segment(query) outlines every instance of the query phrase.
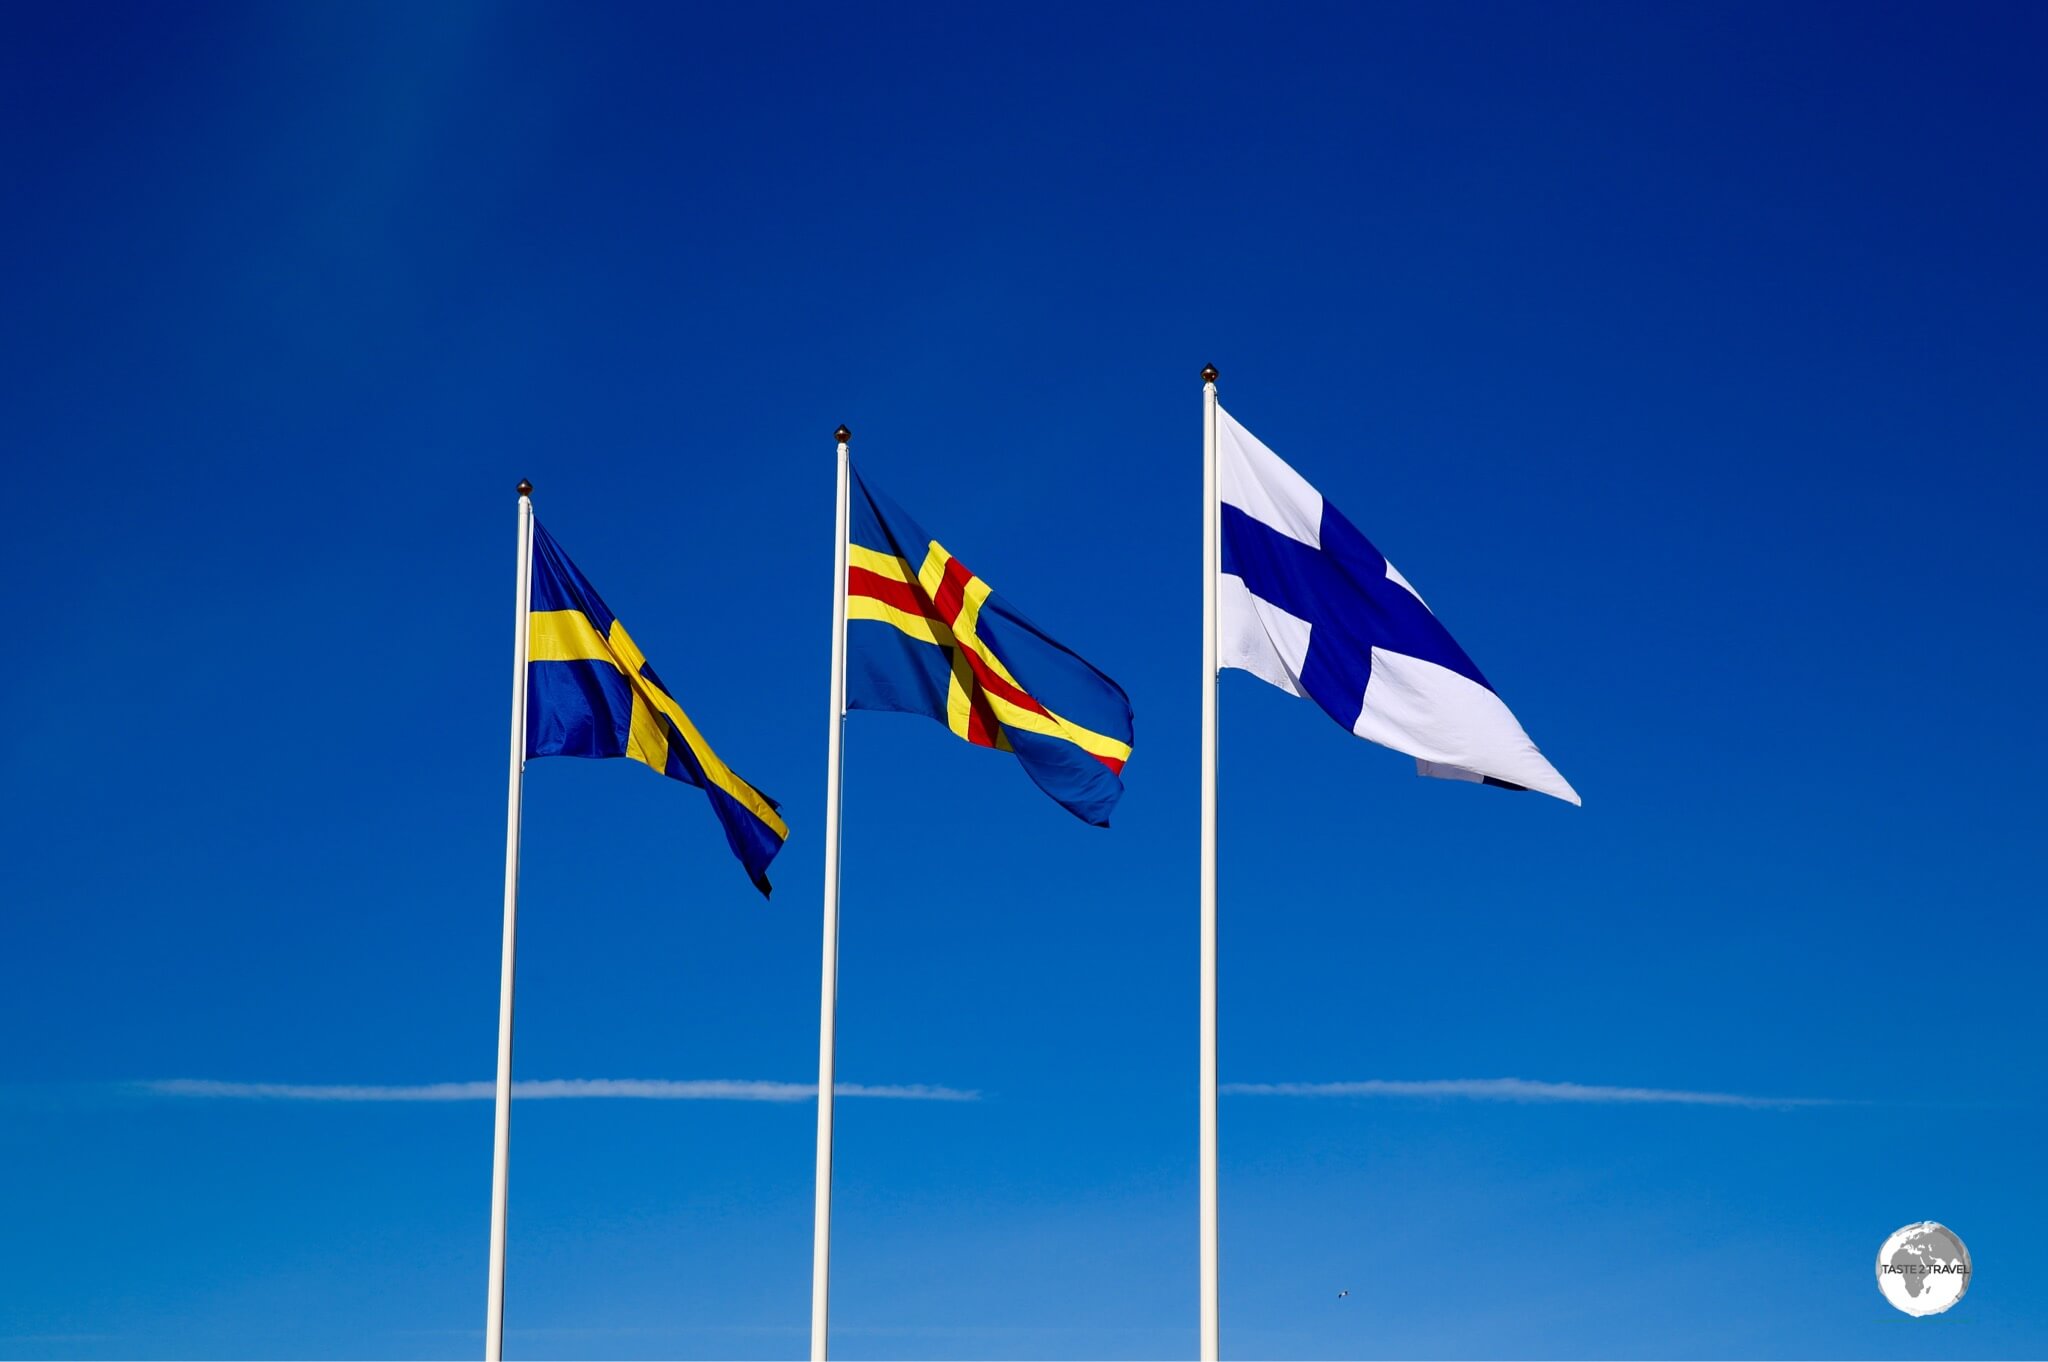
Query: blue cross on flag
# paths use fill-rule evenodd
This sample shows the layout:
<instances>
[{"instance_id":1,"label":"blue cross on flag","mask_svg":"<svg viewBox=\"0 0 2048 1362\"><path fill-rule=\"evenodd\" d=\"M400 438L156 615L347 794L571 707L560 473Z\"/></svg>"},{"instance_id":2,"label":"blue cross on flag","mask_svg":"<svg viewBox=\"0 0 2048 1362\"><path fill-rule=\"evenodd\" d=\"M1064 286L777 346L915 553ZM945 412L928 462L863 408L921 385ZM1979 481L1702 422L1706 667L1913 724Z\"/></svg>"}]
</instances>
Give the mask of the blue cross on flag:
<instances>
[{"instance_id":1,"label":"blue cross on flag","mask_svg":"<svg viewBox=\"0 0 2048 1362\"><path fill-rule=\"evenodd\" d=\"M1577 805L1580 797L1533 744L1487 680L1401 574L1298 473L1219 407L1217 448L1221 554L1218 600L1219 666L1244 669L1286 692L1313 700L1336 722L1361 737L1414 757L1422 775L1540 791Z\"/></svg>"}]
</instances>

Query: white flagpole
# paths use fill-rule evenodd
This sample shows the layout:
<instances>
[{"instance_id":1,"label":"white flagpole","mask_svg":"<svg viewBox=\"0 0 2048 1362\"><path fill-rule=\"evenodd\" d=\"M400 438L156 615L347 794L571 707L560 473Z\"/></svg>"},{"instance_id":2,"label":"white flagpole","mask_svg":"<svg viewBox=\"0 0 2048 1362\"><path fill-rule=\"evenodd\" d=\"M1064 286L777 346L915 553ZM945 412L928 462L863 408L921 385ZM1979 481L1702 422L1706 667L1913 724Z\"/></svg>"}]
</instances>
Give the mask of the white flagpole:
<instances>
[{"instance_id":1,"label":"white flagpole","mask_svg":"<svg viewBox=\"0 0 2048 1362\"><path fill-rule=\"evenodd\" d=\"M1200 1355L1203 1362L1218 1362L1220 1327L1220 1248L1218 1207L1217 922L1218 611L1219 542L1217 472L1217 371L1212 364L1204 369L1203 624L1200 853L1201 968L1200 1109L1200 1240L1201 1284Z\"/></svg>"},{"instance_id":2,"label":"white flagpole","mask_svg":"<svg viewBox=\"0 0 2048 1362\"><path fill-rule=\"evenodd\" d=\"M824 879L814 1237L810 1356L813 1362L825 1362L827 1355L835 1041L840 873L843 726L846 709L846 609L850 507L849 429L842 424L836 431L837 449L836 527L828 751L828 792L824 838Z\"/></svg>"},{"instance_id":3,"label":"white flagpole","mask_svg":"<svg viewBox=\"0 0 2048 1362\"><path fill-rule=\"evenodd\" d=\"M502 1349L513 1020L513 992L525 750L533 523L530 482L519 483L514 669L512 693L502 945L486 1343L485 1362L501 1362Z\"/></svg>"}]
</instances>

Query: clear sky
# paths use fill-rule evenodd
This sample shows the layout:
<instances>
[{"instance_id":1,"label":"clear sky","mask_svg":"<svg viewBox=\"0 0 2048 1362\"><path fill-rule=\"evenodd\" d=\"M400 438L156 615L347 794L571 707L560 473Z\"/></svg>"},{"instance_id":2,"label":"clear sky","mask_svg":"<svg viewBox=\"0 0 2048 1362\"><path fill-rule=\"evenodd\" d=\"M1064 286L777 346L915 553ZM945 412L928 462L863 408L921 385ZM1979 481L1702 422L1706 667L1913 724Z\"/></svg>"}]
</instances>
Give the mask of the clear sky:
<instances>
[{"instance_id":1,"label":"clear sky","mask_svg":"<svg viewBox=\"0 0 2048 1362\"><path fill-rule=\"evenodd\" d=\"M487 1081L494 1057L516 480L725 758L782 802L794 831L763 904L696 793L625 762L538 761L528 777L517 1077L806 1084L814 1074L835 425L849 423L863 471L1013 602L1130 692L1138 739L1112 829L1084 827L996 755L911 716L856 713L849 722L839 1072L851 1084L938 1086L966 1099L849 1097L840 1103L834 1337L841 1357L1185 1356L1195 1347L1200 366L1218 365L1224 404L1346 512L1417 585L1586 803L1435 782L1248 675L1223 680L1223 1079L1310 1087L1223 1099L1224 1337L1232 1356L2036 1357L2048 1352L2040 824L2048 158L2041 9L2027 5L802 8L587 5L19 5L0 16L0 432L15 613L0 692L0 1336L4 1356L476 1356L484 1319L491 1104L347 1090ZM806 1345L813 1127L799 1100L530 1099L514 1108L507 1355L797 1357ZM1973 1250L1976 1284L1949 1316L1909 1320L1879 1297L1871 1264L1892 1229L1931 1217Z\"/></svg>"}]
</instances>

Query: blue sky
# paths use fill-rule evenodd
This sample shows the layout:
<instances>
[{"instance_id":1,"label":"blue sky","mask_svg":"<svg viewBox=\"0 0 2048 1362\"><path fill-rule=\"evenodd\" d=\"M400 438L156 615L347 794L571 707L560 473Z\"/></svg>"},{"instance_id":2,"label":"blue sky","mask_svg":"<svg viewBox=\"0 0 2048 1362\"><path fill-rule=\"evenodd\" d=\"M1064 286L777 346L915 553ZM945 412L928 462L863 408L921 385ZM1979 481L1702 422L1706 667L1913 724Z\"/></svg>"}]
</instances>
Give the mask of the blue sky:
<instances>
[{"instance_id":1,"label":"blue sky","mask_svg":"<svg viewBox=\"0 0 2048 1362\"><path fill-rule=\"evenodd\" d=\"M1199 380L1216 363L1224 402L1398 562L1585 799L1585 808L1431 780L1246 675L1223 681L1223 1080L1246 1085L1396 1084L1223 1099L1224 1344L1234 1356L2038 1356L2046 1352L2039 820L2044 293L2043 17L2030 6L1447 6L988 11L455 5L12 7L0 43L6 572L23 610L0 686L0 1235L0 1356L475 1356L483 1332L490 1103L239 1096L165 1080L355 1088L478 1083L493 1065L515 481L726 758L783 803L794 832L763 905L696 795L624 762L540 761L528 773L517 1076L802 1085L814 1075L834 425L848 422L865 475L1133 698L1138 741L1113 829L1081 826L1002 759L905 715L850 720L839 1072L848 1083L946 1088L968 1100L851 1096L840 1104L833 1340L840 1357L1173 1357L1194 1350ZM796 1357L807 1340L812 1106L771 1086L742 1097L529 1099L514 1115L507 1355ZM1950 1315L1913 1321L1884 1305L1870 1267L1889 1231L1930 1217L1966 1240L1978 1276ZM1743 1095L1751 1105L1634 1100L1607 1089Z\"/></svg>"}]
</instances>

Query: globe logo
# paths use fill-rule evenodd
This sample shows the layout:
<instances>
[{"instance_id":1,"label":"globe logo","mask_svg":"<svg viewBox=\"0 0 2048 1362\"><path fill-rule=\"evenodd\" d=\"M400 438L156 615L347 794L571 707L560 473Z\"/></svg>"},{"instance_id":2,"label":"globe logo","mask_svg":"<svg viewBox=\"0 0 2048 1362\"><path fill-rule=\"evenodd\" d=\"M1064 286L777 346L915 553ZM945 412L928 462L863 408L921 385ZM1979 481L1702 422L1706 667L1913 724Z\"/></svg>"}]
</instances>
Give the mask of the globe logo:
<instances>
[{"instance_id":1,"label":"globe logo","mask_svg":"<svg viewBox=\"0 0 2048 1362\"><path fill-rule=\"evenodd\" d=\"M1902 1312L1915 1316L1929 1316L1947 1311L1963 1297L1970 1284L1971 1266L1969 1252L1955 1233L1937 1222L1925 1221L1902 1227L1887 1238L1878 1252L1876 1267L1878 1285L1886 1300Z\"/></svg>"}]
</instances>

